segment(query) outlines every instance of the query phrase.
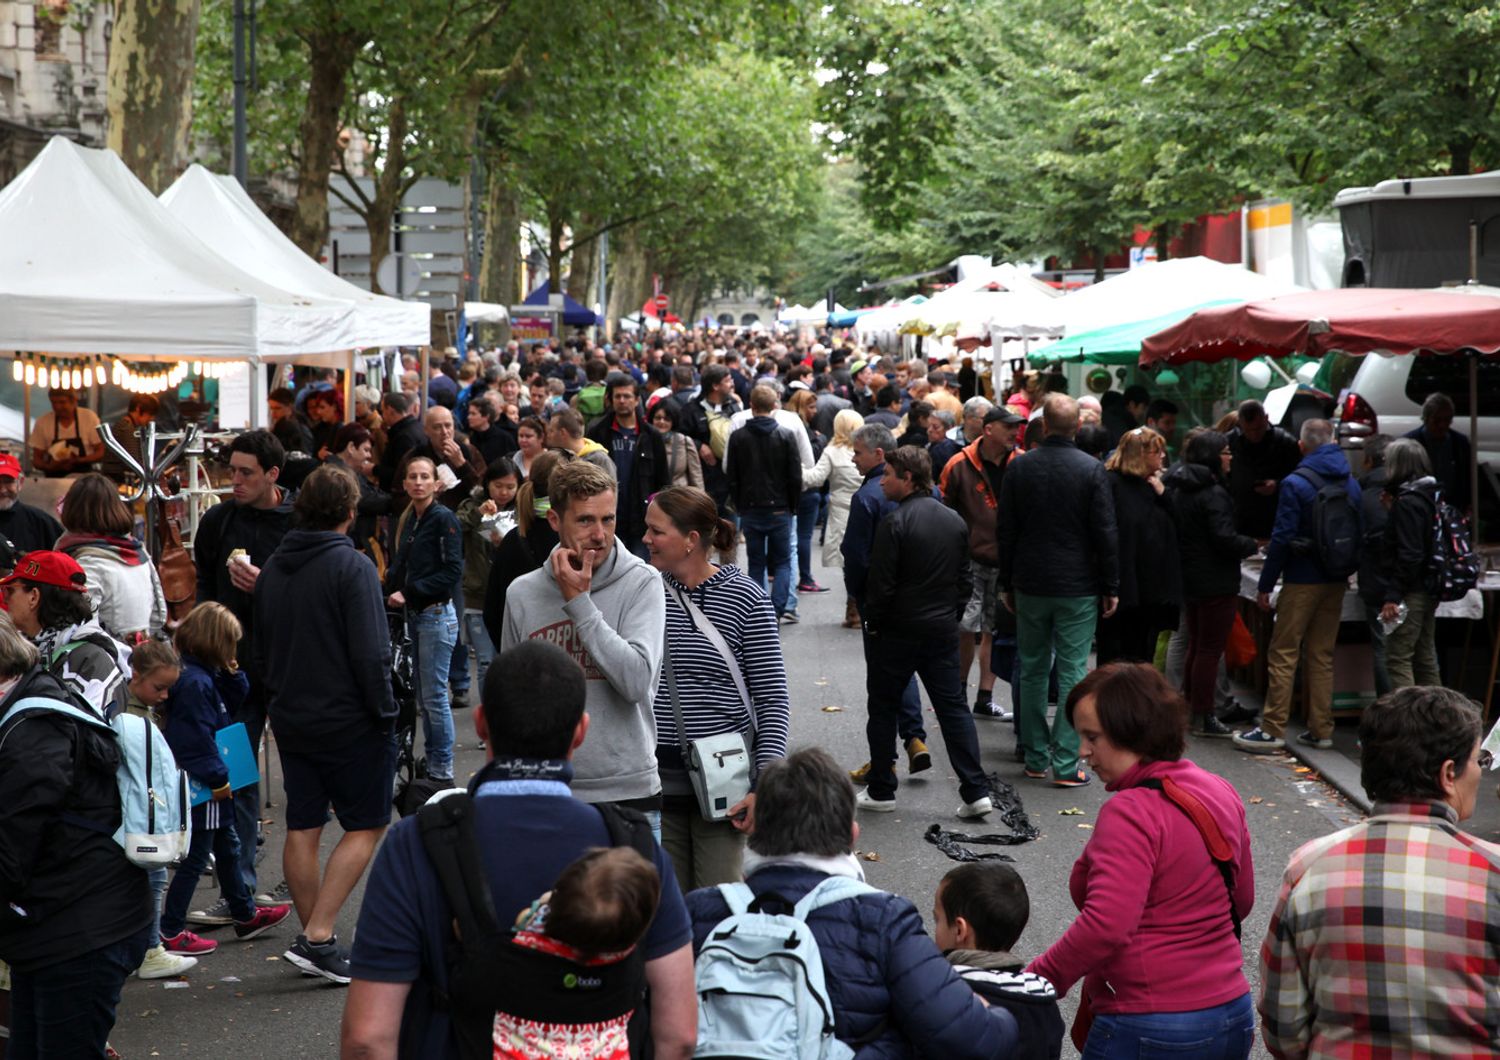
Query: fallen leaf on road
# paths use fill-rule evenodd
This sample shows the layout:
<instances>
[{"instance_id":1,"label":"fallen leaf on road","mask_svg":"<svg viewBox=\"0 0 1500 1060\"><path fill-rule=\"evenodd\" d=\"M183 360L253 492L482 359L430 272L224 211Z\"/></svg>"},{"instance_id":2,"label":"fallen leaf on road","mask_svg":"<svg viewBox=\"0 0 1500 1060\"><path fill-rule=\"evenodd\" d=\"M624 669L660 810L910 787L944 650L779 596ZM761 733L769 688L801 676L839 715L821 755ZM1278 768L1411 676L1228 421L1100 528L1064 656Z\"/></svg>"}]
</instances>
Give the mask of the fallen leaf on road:
<instances>
[{"instance_id":1,"label":"fallen leaf on road","mask_svg":"<svg viewBox=\"0 0 1500 1060\"><path fill-rule=\"evenodd\" d=\"M1075 806L1070 808L1061 810L1058 811L1059 815L1074 816L1083 816L1083 811Z\"/></svg>"},{"instance_id":2,"label":"fallen leaf on road","mask_svg":"<svg viewBox=\"0 0 1500 1060\"><path fill-rule=\"evenodd\" d=\"M821 708L824 713L832 713L843 712L844 708L842 706L832 705L828 705Z\"/></svg>"},{"instance_id":3,"label":"fallen leaf on road","mask_svg":"<svg viewBox=\"0 0 1500 1060\"><path fill-rule=\"evenodd\" d=\"M236 983L241 981L239 977L233 976L225 976L220 979L220 982L232 983Z\"/></svg>"},{"instance_id":4,"label":"fallen leaf on road","mask_svg":"<svg viewBox=\"0 0 1500 1060\"><path fill-rule=\"evenodd\" d=\"M815 680L814 684L819 687L823 687L828 685L829 683L826 679Z\"/></svg>"},{"instance_id":5,"label":"fallen leaf on road","mask_svg":"<svg viewBox=\"0 0 1500 1060\"><path fill-rule=\"evenodd\" d=\"M875 852L869 852L862 855L864 860L868 862L878 862L880 859L880 855Z\"/></svg>"},{"instance_id":6,"label":"fallen leaf on road","mask_svg":"<svg viewBox=\"0 0 1500 1060\"><path fill-rule=\"evenodd\" d=\"M1077 827L1081 829L1092 830L1094 825L1086 823L1080 823Z\"/></svg>"},{"instance_id":7,"label":"fallen leaf on road","mask_svg":"<svg viewBox=\"0 0 1500 1060\"><path fill-rule=\"evenodd\" d=\"M1259 796L1253 796L1248 800L1252 804L1260 804L1264 802L1263 797Z\"/></svg>"}]
</instances>

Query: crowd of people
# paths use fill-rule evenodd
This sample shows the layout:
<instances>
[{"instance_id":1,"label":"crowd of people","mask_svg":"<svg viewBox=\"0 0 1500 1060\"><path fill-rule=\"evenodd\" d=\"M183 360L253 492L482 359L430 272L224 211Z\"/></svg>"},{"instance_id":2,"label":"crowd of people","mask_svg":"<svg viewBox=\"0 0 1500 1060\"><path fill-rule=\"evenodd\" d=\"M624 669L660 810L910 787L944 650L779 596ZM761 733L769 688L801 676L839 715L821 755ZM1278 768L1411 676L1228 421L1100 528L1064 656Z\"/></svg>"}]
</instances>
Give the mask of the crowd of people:
<instances>
[{"instance_id":1,"label":"crowd of people","mask_svg":"<svg viewBox=\"0 0 1500 1060\"><path fill-rule=\"evenodd\" d=\"M434 352L426 391L412 362L394 392L355 387L353 410L325 371L269 393L271 428L238 434L223 452L229 492L196 527L197 606L170 622L156 571L114 482L94 471L96 426L62 393L32 439L35 467L73 478L56 515L21 502L20 463L0 456L1 559L0 697L0 956L11 968L9 1056L102 1055L125 977L181 976L218 947L213 928L253 939L297 918L283 958L302 974L349 986L341 1047L347 1056L570 1056L715 1055L1058 1057L1065 1032L1058 999L1081 988L1073 1040L1088 1060L1130 1056L1247 1057L1258 1030L1274 1056L1489 1056L1500 1043L1493 905L1500 852L1455 827L1472 812L1485 759L1477 709L1441 685L1433 638L1441 563L1431 525L1459 494L1467 450L1446 397L1433 395L1415 438L1367 440L1358 478L1321 418L1285 432L1255 400L1179 437L1177 406L1140 388L1073 398L1061 376L1023 371L994 394L967 359L982 337L960 334L958 367L888 359L840 345L698 335L647 345L517 344L462 361ZM925 689L958 788L957 817L981 821L996 811L981 749L1009 724L1021 781L1110 791L1069 885L1079 915L1030 961L1014 951L1030 917L1025 882L995 861L954 868L934 894L930 937L912 901L868 886L854 851L862 815L896 810L900 777L933 768L920 692ZM1357 574L1383 696L1361 719L1364 786L1378 805L1371 819L1296 852L1263 942L1258 1005L1245 974L1240 932L1257 896L1244 803L1231 784L1186 758L1191 738L1226 738L1251 754L1284 749L1298 667L1307 684L1305 745L1331 747L1332 649L1351 576ZM820 532L824 575L843 570L844 625L859 629L867 677L866 759L843 764L796 739L781 637L819 584L811 557ZM190 846L174 868L138 869L115 842L117 751L77 713L150 717L197 787ZM825 1018L781 1022L744 982L758 917L805 924L809 960L797 989ZM286 832L280 884L262 878L259 783L235 784L215 738L236 723L258 749L269 727L279 756ZM1275 615L1259 720L1228 696L1224 662L1248 558L1261 554L1257 604ZM391 828L392 795L405 724L393 650L408 645L427 805ZM488 764L463 788L455 780L456 712L469 705ZM335 935L341 911L368 873L352 948ZM219 898L195 910L194 892L212 860ZM324 858L322 831L336 815L342 835ZM156 412L134 401L132 425Z\"/></svg>"}]
</instances>

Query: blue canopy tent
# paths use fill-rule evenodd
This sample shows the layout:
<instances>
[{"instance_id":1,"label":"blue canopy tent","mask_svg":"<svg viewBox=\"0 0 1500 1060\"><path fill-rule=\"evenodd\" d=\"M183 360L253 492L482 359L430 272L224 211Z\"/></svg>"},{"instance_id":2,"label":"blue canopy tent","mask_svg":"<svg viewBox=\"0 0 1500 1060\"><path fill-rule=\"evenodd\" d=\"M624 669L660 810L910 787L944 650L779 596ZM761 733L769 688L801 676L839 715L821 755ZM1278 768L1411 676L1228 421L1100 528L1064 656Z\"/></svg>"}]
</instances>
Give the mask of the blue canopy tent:
<instances>
[{"instance_id":1,"label":"blue canopy tent","mask_svg":"<svg viewBox=\"0 0 1500 1060\"><path fill-rule=\"evenodd\" d=\"M594 326L597 322L596 314L586 308L575 300L564 293L563 325L567 327L580 328ZM522 304L546 308L549 304L548 284L544 283L524 299Z\"/></svg>"}]
</instances>

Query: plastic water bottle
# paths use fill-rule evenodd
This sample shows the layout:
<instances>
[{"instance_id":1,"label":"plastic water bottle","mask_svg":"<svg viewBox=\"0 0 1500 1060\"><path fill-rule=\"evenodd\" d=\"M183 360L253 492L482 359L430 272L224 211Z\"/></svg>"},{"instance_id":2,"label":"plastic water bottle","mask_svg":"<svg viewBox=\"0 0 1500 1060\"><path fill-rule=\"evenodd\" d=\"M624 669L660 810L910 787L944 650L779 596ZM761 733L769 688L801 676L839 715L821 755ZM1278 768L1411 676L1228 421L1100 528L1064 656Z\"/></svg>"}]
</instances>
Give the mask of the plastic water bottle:
<instances>
[{"instance_id":1,"label":"plastic water bottle","mask_svg":"<svg viewBox=\"0 0 1500 1060\"><path fill-rule=\"evenodd\" d=\"M1381 619L1379 624L1383 635L1388 636L1405 620L1408 614L1408 606L1401 602L1398 606L1397 614L1394 619Z\"/></svg>"}]
</instances>

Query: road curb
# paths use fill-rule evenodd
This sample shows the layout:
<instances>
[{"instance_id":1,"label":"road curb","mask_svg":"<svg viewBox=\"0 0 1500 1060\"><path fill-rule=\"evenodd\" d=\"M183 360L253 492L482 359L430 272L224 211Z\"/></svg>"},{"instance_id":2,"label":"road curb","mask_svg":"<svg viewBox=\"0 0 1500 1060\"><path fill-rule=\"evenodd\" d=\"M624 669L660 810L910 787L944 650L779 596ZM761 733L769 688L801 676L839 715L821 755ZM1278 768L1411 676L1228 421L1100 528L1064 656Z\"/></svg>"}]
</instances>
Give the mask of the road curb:
<instances>
[{"instance_id":1,"label":"road curb","mask_svg":"<svg viewBox=\"0 0 1500 1060\"><path fill-rule=\"evenodd\" d=\"M1372 804L1362 788L1360 766L1336 750L1324 750L1300 745L1294 737L1287 739L1286 750L1304 764L1315 771L1364 814L1370 814Z\"/></svg>"}]
</instances>

